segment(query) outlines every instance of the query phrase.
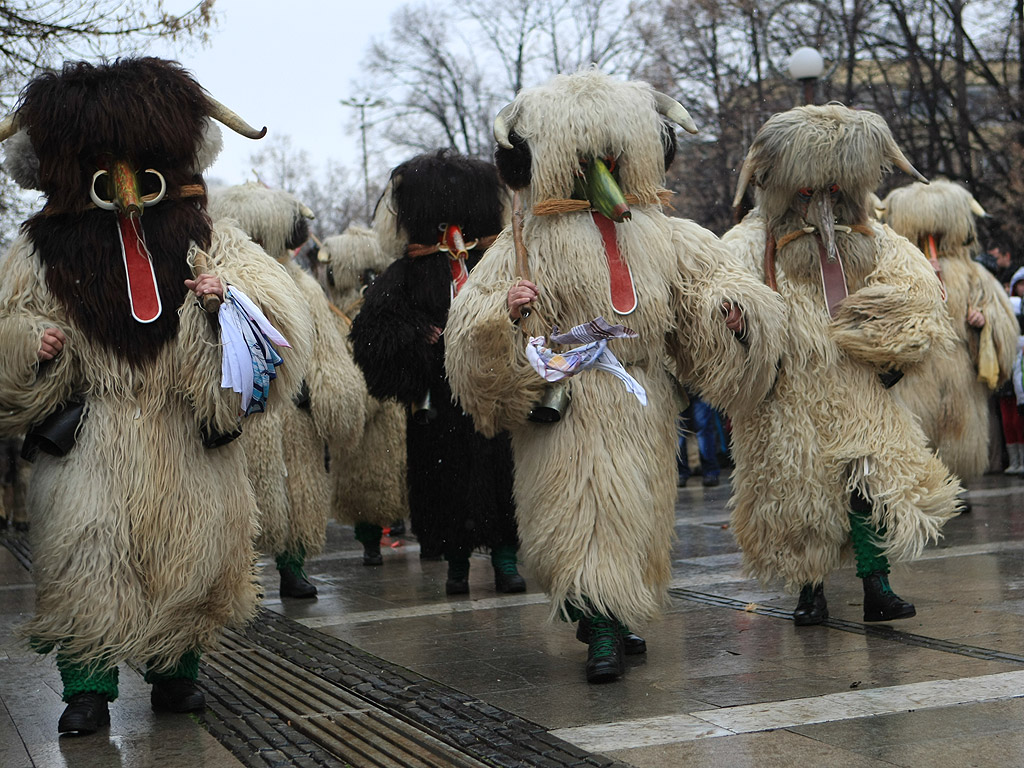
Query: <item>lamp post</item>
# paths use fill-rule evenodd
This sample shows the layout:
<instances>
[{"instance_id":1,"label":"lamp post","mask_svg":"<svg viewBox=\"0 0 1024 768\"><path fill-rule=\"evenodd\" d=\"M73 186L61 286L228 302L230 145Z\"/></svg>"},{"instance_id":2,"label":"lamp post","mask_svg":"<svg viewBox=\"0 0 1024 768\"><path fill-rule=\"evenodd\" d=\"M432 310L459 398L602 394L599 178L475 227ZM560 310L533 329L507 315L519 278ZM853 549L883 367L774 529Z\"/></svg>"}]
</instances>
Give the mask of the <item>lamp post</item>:
<instances>
[{"instance_id":1,"label":"lamp post","mask_svg":"<svg viewBox=\"0 0 1024 768\"><path fill-rule=\"evenodd\" d=\"M366 109L382 106L385 101L378 99L371 100L367 95L360 99L352 98L339 100L342 105L353 107L359 110L362 156L362 161L364 181L364 218L367 225L371 223L369 180L368 171L368 158L366 134Z\"/></svg>"},{"instance_id":2,"label":"lamp post","mask_svg":"<svg viewBox=\"0 0 1024 768\"><path fill-rule=\"evenodd\" d=\"M804 103L809 106L815 102L815 86L824 71L824 60L820 53L812 47L802 46L793 51L789 59L788 68L790 75L803 84Z\"/></svg>"}]
</instances>

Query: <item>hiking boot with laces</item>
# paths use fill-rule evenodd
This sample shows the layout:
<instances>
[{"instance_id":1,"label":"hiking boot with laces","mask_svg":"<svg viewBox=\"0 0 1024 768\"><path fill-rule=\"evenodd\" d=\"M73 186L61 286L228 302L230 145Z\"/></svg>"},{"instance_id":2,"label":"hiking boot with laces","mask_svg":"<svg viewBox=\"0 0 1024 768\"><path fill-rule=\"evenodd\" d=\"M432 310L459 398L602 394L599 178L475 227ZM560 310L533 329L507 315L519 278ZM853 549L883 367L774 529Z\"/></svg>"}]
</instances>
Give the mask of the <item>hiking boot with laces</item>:
<instances>
[{"instance_id":1,"label":"hiking boot with laces","mask_svg":"<svg viewBox=\"0 0 1024 768\"><path fill-rule=\"evenodd\" d=\"M889 584L887 576L884 572L877 572L863 578L864 592L864 622L871 622L886 621L916 616L916 609L913 604L903 600L893 592Z\"/></svg>"},{"instance_id":2,"label":"hiking boot with laces","mask_svg":"<svg viewBox=\"0 0 1024 768\"><path fill-rule=\"evenodd\" d=\"M816 585L807 584L802 587L797 606L793 613L793 621L796 626L805 626L821 624L829 617L826 601L823 590L823 582Z\"/></svg>"},{"instance_id":3,"label":"hiking boot with laces","mask_svg":"<svg viewBox=\"0 0 1024 768\"><path fill-rule=\"evenodd\" d=\"M625 655L637 655L646 653L646 643L644 638L631 632L627 625L616 621L620 637L622 641ZM591 635L589 617L584 616L578 621L575 638L581 642L589 644Z\"/></svg>"},{"instance_id":4,"label":"hiking boot with laces","mask_svg":"<svg viewBox=\"0 0 1024 768\"><path fill-rule=\"evenodd\" d=\"M623 641L618 629L618 622L603 616L599 615L589 618L590 639L588 649L588 656L585 668L588 683L601 683L614 681L624 674L624 662Z\"/></svg>"}]
</instances>

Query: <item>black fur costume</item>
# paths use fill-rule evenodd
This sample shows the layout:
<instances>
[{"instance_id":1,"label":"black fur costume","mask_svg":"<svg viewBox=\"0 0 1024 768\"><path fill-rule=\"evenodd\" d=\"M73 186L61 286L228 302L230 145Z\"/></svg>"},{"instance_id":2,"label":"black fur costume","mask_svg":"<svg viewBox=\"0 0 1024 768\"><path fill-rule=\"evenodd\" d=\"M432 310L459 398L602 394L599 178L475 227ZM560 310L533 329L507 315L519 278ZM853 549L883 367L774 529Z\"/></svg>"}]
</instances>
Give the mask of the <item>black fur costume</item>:
<instances>
[{"instance_id":1,"label":"black fur costume","mask_svg":"<svg viewBox=\"0 0 1024 768\"><path fill-rule=\"evenodd\" d=\"M466 558L476 546L518 545L512 494L512 458L507 434L489 440L475 432L472 421L453 400L444 372L444 335L433 345L426 340L432 326L444 329L449 308L451 277L447 252L412 257L406 255L394 262L366 291L364 304L351 329L355 360L364 373L370 393L381 399L392 398L411 407L421 402L428 390L438 416L427 426L407 418L408 487L412 528L425 552L443 552L447 559ZM378 204L395 213L396 234L405 245L437 243L441 223L460 225L466 242L496 234L503 228L501 186L493 165L443 151L415 157L394 169L384 197ZM483 255L482 249L470 249L466 264L471 271Z\"/></svg>"}]
</instances>

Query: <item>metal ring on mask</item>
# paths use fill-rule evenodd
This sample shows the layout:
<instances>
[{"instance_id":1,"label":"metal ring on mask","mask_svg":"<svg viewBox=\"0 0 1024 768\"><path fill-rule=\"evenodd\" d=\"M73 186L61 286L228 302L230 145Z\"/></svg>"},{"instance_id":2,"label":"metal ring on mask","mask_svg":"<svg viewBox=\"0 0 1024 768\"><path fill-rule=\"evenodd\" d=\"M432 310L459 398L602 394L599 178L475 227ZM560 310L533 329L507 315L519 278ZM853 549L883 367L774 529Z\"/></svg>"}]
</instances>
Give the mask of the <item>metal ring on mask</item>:
<instances>
[{"instance_id":1,"label":"metal ring on mask","mask_svg":"<svg viewBox=\"0 0 1024 768\"><path fill-rule=\"evenodd\" d=\"M149 207L161 202L165 195L167 190L166 180L162 174L154 169L150 168L145 170L144 173L154 174L159 179L161 187L159 191L154 198L150 199L143 198L143 203L144 207Z\"/></svg>"},{"instance_id":2,"label":"metal ring on mask","mask_svg":"<svg viewBox=\"0 0 1024 768\"><path fill-rule=\"evenodd\" d=\"M105 210L114 210L116 206L112 201L106 201L99 197L95 190L95 182L100 177L109 173L105 170L99 170L94 173L90 187L89 192L92 202L99 208Z\"/></svg>"}]
</instances>

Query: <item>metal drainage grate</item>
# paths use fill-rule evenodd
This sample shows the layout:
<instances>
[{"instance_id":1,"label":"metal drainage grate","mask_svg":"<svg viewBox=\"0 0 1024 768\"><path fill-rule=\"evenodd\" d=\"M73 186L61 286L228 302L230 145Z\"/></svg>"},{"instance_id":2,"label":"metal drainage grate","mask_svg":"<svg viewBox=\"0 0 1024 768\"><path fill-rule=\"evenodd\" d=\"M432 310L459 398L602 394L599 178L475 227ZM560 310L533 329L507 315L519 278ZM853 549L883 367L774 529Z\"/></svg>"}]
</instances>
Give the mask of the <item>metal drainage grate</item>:
<instances>
[{"instance_id":1,"label":"metal drainage grate","mask_svg":"<svg viewBox=\"0 0 1024 768\"><path fill-rule=\"evenodd\" d=\"M482 768L485 764L374 706L349 691L263 649L252 647L236 636L225 639L224 651L206 656L207 672L221 675L275 716L280 723L305 739L296 739L286 732L259 735L261 741L270 742L271 750L262 747L261 765L278 757L294 760L296 749L316 765L347 764L377 768ZM325 756L303 746L307 741L329 754ZM269 726L274 718L263 718Z\"/></svg>"}]
</instances>

